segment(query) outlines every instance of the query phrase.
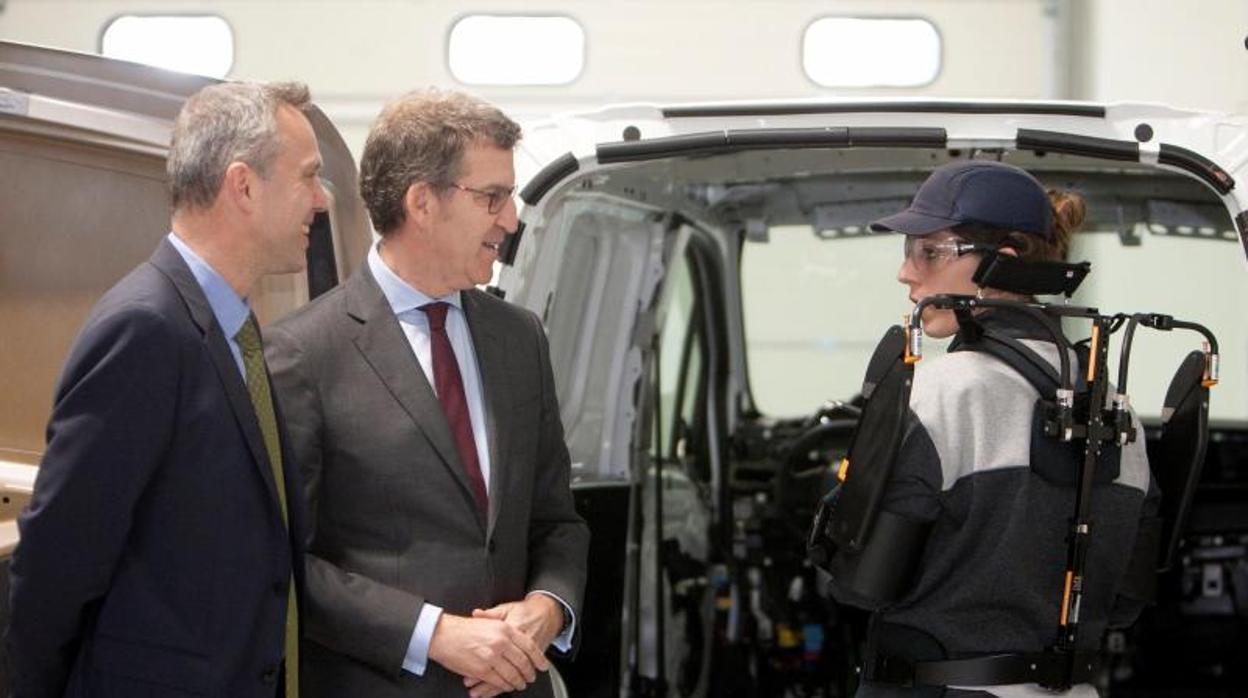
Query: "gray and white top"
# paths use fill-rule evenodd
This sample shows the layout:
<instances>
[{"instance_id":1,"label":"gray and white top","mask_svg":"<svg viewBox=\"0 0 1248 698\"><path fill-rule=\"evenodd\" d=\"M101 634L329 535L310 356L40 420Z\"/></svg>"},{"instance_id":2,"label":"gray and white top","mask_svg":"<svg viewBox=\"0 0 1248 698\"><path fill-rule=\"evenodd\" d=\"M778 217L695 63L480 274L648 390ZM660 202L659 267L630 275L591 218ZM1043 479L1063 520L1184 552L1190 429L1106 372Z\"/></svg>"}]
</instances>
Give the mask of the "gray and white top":
<instances>
[{"instance_id":1,"label":"gray and white top","mask_svg":"<svg viewBox=\"0 0 1248 698\"><path fill-rule=\"evenodd\" d=\"M873 623L905 626L938 643L948 659L1004 652L1039 652L1054 642L1059 618L1067 549L1068 522L1074 512L1074 488L1050 483L1030 469L1032 423L1038 392L1021 375L994 356L974 351L959 351L920 364L916 371L904 440L882 507L895 513L934 523L912 585L902 599L878 611ZM1096 650L1107 626L1131 623L1141 606L1116 597L1130 561L1141 516L1156 511L1157 491L1152 485L1141 426L1133 414L1139 439L1122 449L1118 478L1095 487L1090 502L1091 533L1079 636L1080 650ZM1035 685L984 687L985 693L1002 696L1052 694ZM1056 366L1058 350L1053 343L1023 338L1024 343ZM892 689L875 685L858 695L893 695ZM1066 695L1096 696L1091 686L1083 685ZM894 646L889 652L905 657L911 652ZM909 656L913 659L935 659L939 656ZM945 695L968 695L958 690Z\"/></svg>"}]
</instances>

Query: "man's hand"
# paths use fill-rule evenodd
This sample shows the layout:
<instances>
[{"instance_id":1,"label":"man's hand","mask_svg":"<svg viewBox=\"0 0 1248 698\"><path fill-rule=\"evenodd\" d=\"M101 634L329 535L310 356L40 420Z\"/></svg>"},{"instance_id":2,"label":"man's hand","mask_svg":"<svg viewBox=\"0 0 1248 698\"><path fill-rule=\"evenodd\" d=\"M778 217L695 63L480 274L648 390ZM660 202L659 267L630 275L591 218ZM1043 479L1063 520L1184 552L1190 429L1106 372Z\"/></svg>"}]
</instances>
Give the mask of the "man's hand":
<instances>
[{"instance_id":1,"label":"man's hand","mask_svg":"<svg viewBox=\"0 0 1248 698\"><path fill-rule=\"evenodd\" d=\"M469 618L443 613L437 623L430 642L429 657L450 671L464 676L466 685L471 681L474 697L491 696L510 691L520 691L536 679L536 671L547 671L550 665L540 649L528 635L500 619L485 617Z\"/></svg>"},{"instance_id":2,"label":"man's hand","mask_svg":"<svg viewBox=\"0 0 1248 698\"><path fill-rule=\"evenodd\" d=\"M511 626L531 639L534 644L543 651L549 646L562 630L564 622L563 608L558 602L546 594L532 593L521 601L504 603L489 609L474 609L473 619L492 619L502 621ZM470 690L471 698L490 698L506 690L495 690L496 687L484 684L481 680L465 675L464 686Z\"/></svg>"},{"instance_id":3,"label":"man's hand","mask_svg":"<svg viewBox=\"0 0 1248 698\"><path fill-rule=\"evenodd\" d=\"M564 621L564 611L558 601L543 593L531 593L522 601L504 603L489 609L473 611L473 617L495 619L503 621L524 633L544 652L563 629Z\"/></svg>"}]
</instances>

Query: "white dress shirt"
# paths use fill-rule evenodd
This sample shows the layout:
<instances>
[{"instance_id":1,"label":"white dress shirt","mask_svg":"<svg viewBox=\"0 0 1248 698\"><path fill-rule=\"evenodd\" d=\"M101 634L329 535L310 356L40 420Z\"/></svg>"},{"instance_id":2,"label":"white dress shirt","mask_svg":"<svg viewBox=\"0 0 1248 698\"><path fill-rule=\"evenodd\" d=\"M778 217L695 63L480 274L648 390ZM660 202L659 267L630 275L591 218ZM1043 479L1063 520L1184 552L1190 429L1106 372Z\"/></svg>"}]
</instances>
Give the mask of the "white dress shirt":
<instances>
[{"instance_id":1,"label":"white dress shirt","mask_svg":"<svg viewBox=\"0 0 1248 698\"><path fill-rule=\"evenodd\" d=\"M484 397L477 357L462 305L461 293L457 291L441 298L432 298L412 287L391 270L379 256L379 242L370 249L367 260L370 270L397 319L431 388L436 391L433 369L430 330L427 315L418 308L429 303L442 302L449 304L445 328L455 355L462 380L482 476L489 492L491 465L485 422ZM427 666L429 645L443 608L427 602L421 607L402 669L422 676ZM561 651L570 650L576 620L569 605L553 593L535 590L556 600L563 608L568 622L562 632L552 644Z\"/></svg>"}]
</instances>

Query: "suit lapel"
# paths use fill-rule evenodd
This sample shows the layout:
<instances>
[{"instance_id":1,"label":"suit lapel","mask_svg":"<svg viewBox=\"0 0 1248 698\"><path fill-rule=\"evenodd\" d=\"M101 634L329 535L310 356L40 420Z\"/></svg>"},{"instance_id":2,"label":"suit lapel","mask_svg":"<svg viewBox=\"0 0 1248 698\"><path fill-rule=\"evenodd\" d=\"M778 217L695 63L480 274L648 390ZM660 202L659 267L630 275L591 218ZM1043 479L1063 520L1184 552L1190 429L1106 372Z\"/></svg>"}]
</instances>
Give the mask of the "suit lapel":
<instances>
[{"instance_id":1,"label":"suit lapel","mask_svg":"<svg viewBox=\"0 0 1248 698\"><path fill-rule=\"evenodd\" d=\"M395 399L424 434L459 485L473 510L477 509L468 478L458 454L450 428L436 395L425 376L398 321L367 266L365 264L347 283L345 290L347 312L362 324L354 340L355 346Z\"/></svg>"},{"instance_id":2,"label":"suit lapel","mask_svg":"<svg viewBox=\"0 0 1248 698\"><path fill-rule=\"evenodd\" d=\"M167 240L163 240L149 261L171 280L187 307L193 321L203 333L205 345L223 385L231 409L252 454L254 463L280 517L279 502L271 466L264 444L258 421L244 380L229 348L223 333L201 288L179 253Z\"/></svg>"},{"instance_id":3,"label":"suit lapel","mask_svg":"<svg viewBox=\"0 0 1248 698\"><path fill-rule=\"evenodd\" d=\"M487 529L487 538L492 535L499 511L505 500L506 484L509 474L504 461L507 453L505 439L507 431L500 422L506 415L506 406L509 402L508 383L505 369L507 358L506 346L493 329L494 323L490 322L484 305L476 295L480 292L469 290L460 295L473 342L477 363L481 378L487 439L490 455L489 510Z\"/></svg>"}]
</instances>

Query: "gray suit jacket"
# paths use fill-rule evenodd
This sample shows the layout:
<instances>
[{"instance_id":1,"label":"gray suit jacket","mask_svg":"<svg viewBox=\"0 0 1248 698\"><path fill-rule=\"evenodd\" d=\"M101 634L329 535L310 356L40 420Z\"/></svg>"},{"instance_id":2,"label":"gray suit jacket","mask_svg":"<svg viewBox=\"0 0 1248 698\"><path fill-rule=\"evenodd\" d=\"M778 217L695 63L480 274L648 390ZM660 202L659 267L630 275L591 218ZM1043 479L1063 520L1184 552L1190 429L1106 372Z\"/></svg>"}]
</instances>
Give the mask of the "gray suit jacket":
<instances>
[{"instance_id":1,"label":"gray suit jacket","mask_svg":"<svg viewBox=\"0 0 1248 698\"><path fill-rule=\"evenodd\" d=\"M492 462L488 521L479 515L442 409L378 285L365 265L348 281L266 331L267 357L286 416L295 458L304 476L309 512L305 633L301 688L304 696L465 696L461 678L431 661L423 678L400 670L419 612L426 599L457 615L519 599L540 588L558 595L580 613L590 532L575 510L569 486L570 468L554 388L547 341L539 320L529 312L473 289L462 297L481 372ZM550 695L546 678L532 685L525 695Z\"/></svg>"}]
</instances>

